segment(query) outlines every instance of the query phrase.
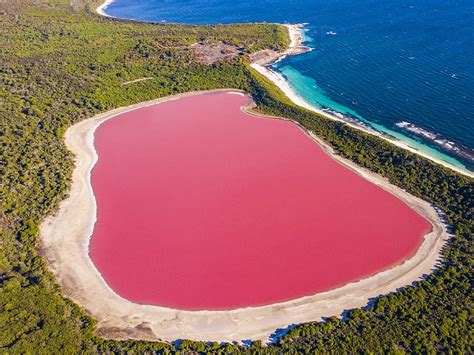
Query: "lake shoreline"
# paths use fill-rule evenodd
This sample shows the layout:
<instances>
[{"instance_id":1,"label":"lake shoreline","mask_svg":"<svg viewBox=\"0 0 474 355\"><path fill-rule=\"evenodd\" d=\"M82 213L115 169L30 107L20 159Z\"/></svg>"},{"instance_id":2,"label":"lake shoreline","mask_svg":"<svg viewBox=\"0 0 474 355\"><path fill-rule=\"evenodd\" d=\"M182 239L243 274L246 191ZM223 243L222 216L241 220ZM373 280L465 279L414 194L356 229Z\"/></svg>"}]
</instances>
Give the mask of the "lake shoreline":
<instances>
[{"instance_id":1,"label":"lake shoreline","mask_svg":"<svg viewBox=\"0 0 474 355\"><path fill-rule=\"evenodd\" d=\"M365 306L370 299L408 285L430 273L436 268L441 257L441 250L448 238L446 229L433 208L427 203L390 184L384 179L336 155L332 149L311 132L304 131L334 159L359 175L396 196L429 221L433 230L425 236L422 244L412 257L400 264L374 275L332 290L293 300L259 307L242 308L225 311L185 311L156 306L136 304L119 296L107 285L89 257L89 243L97 217L96 203L90 180L92 169L98 158L93 143L95 131L100 124L118 115L129 111L183 97L211 92L241 92L231 88L174 95L113 110L82 121L69 128L65 135L66 145L75 156L75 165L69 197L60 204L59 212L45 220L40 227L40 253L47 259L49 268L61 285L65 295L84 308L97 322L96 327L98 334L107 338L122 339L166 340L187 339L207 341L240 341L247 339L267 341L275 330L289 325L320 320L324 317L340 316L344 310ZM279 117L271 117L253 112L254 103L244 110L253 115L273 119Z\"/></svg>"}]
</instances>

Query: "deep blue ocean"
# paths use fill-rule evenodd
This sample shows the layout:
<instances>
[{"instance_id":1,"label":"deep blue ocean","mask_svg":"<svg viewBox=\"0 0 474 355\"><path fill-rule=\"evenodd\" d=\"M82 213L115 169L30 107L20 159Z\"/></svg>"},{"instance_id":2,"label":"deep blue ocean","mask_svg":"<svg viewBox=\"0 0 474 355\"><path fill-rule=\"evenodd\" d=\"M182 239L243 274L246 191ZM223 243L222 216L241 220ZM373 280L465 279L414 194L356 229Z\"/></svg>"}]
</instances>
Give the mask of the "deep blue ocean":
<instances>
[{"instance_id":1,"label":"deep blue ocean","mask_svg":"<svg viewBox=\"0 0 474 355\"><path fill-rule=\"evenodd\" d=\"M111 16L146 21L203 24L254 22L306 23L306 44L314 49L311 53L286 58L273 67L284 75L298 94L312 105L333 110L365 122L377 129L409 142L414 146L455 164L474 170L474 0L463 1L447 0L235 0L117 0L104 11Z\"/></svg>"}]
</instances>

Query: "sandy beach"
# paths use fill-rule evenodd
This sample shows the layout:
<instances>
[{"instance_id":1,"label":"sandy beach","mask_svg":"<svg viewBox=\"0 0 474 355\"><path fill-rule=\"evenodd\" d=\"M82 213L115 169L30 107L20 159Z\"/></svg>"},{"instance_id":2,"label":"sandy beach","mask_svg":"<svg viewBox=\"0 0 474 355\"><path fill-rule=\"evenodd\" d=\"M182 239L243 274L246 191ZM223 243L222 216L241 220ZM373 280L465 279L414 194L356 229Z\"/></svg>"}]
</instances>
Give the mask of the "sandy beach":
<instances>
[{"instance_id":1,"label":"sandy beach","mask_svg":"<svg viewBox=\"0 0 474 355\"><path fill-rule=\"evenodd\" d=\"M291 55L297 55L305 52L311 49L302 44L304 38L303 34L304 26L300 24L294 25L284 25L289 29L290 41L289 47L286 51L279 53L272 51L263 51L253 55L251 67L270 80L294 103L299 106L334 120L344 122L352 127L376 136L404 149L424 157L464 175L474 178L474 173L467 170L444 161L424 152L412 147L405 142L395 139L369 128L348 121L341 116L325 111L311 105L295 92L288 82L282 75L271 68L271 65L285 57Z\"/></svg>"},{"instance_id":2,"label":"sandy beach","mask_svg":"<svg viewBox=\"0 0 474 355\"><path fill-rule=\"evenodd\" d=\"M101 16L112 17L106 13L105 14L105 9L111 4L115 1L113 0L105 0L101 5L96 8L96 12Z\"/></svg>"},{"instance_id":3,"label":"sandy beach","mask_svg":"<svg viewBox=\"0 0 474 355\"><path fill-rule=\"evenodd\" d=\"M435 210L427 203L390 184L383 178L367 171L350 162L335 155L331 149L311 132L305 132L333 158L361 176L396 196L428 220L432 226L432 231L426 235L422 244L414 256L397 266L364 279L327 292L267 306L243 308L226 311L185 311L156 306L136 304L120 297L106 284L89 257L88 248L96 219L96 202L90 180L92 169L98 158L94 146L94 131L104 122L124 112L190 95L195 95L203 92L192 92L186 94L171 96L113 110L85 120L69 128L65 134L66 146L76 156L71 190L68 198L61 203L59 211L45 220L40 227L40 252L47 259L49 268L57 278L66 296L84 308L97 322L96 328L99 335L109 338L126 339L166 340L187 339L209 341L239 341L247 339L267 341L276 329L284 328L288 325L320 320L324 317L339 316L344 310L365 306L371 298L395 291L430 273L438 264L441 250L448 237L446 230ZM238 90L227 89L218 91L238 92ZM253 114L250 105L246 110Z\"/></svg>"}]
</instances>

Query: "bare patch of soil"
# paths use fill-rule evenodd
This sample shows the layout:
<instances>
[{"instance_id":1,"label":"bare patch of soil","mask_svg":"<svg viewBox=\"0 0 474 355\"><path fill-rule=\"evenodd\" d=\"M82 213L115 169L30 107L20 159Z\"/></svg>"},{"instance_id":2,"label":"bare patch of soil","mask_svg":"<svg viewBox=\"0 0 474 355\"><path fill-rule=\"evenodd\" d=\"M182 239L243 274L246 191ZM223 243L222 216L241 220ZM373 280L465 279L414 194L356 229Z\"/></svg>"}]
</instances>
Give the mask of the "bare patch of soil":
<instances>
[{"instance_id":1,"label":"bare patch of soil","mask_svg":"<svg viewBox=\"0 0 474 355\"><path fill-rule=\"evenodd\" d=\"M194 54L197 61L204 64L210 65L217 62L226 61L230 61L242 54L242 49L232 45L227 44L221 41L216 43L205 43L201 42L191 45L191 48Z\"/></svg>"}]
</instances>

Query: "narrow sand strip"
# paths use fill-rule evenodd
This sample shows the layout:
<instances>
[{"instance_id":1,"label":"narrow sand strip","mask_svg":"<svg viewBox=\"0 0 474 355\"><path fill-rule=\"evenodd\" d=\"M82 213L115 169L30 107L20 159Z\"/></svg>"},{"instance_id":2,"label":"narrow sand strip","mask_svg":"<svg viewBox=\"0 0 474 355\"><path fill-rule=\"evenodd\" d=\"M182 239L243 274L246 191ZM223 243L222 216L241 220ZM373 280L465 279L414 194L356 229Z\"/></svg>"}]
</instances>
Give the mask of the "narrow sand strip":
<instances>
[{"instance_id":1,"label":"narrow sand strip","mask_svg":"<svg viewBox=\"0 0 474 355\"><path fill-rule=\"evenodd\" d=\"M464 175L474 178L474 173L466 169L456 166L431 155L427 153L414 148L407 143L403 141L395 139L369 128L350 122L336 115L320 109L311 105L307 102L299 95L295 91L281 74L271 69L271 65L287 56L300 54L310 50L312 50L302 44L304 38L303 33L303 25L286 25L289 31L290 39L290 44L288 49L281 53L274 52L262 60L254 61L251 65L256 71L270 80L294 103L299 106L334 120L344 122L350 126L383 139L401 148L424 157Z\"/></svg>"},{"instance_id":2,"label":"narrow sand strip","mask_svg":"<svg viewBox=\"0 0 474 355\"><path fill-rule=\"evenodd\" d=\"M101 5L96 8L96 11L99 15L107 17L113 17L109 15L105 12L105 11L107 7L111 5L115 0L105 0Z\"/></svg>"},{"instance_id":3,"label":"narrow sand strip","mask_svg":"<svg viewBox=\"0 0 474 355\"><path fill-rule=\"evenodd\" d=\"M321 320L322 317L339 316L344 310L365 306L370 298L395 291L430 273L437 265L442 247L448 238L448 234L433 208L427 203L390 184L384 179L334 155L331 149L312 134L308 133L332 157L364 178L378 185L399 198L432 223L432 231L426 235L421 246L415 255L404 263L370 277L330 291L286 302L266 306L244 308L227 311L184 311L156 306L135 304L120 297L107 286L88 255L88 246L96 219L96 203L90 181L91 170L98 158L93 144L95 130L100 124L124 112L202 92L194 92L150 101L110 111L85 120L69 128L65 135L66 144L76 157L72 186L69 197L61 203L58 213L46 219L40 227L41 252L47 259L49 268L62 286L64 294L85 309L97 322L97 330L100 335L116 339L130 338L152 340L165 340L188 339L208 341L230 341L250 339L266 341L275 330L293 324ZM239 91L230 89L217 91Z\"/></svg>"}]
</instances>

